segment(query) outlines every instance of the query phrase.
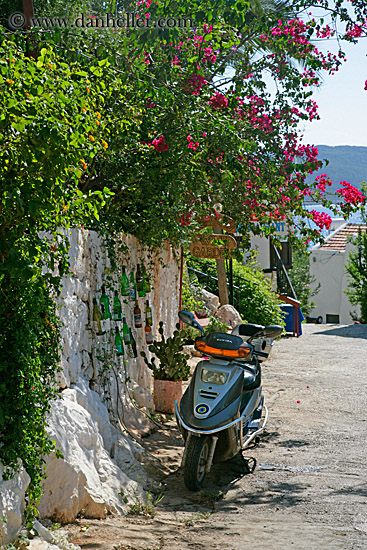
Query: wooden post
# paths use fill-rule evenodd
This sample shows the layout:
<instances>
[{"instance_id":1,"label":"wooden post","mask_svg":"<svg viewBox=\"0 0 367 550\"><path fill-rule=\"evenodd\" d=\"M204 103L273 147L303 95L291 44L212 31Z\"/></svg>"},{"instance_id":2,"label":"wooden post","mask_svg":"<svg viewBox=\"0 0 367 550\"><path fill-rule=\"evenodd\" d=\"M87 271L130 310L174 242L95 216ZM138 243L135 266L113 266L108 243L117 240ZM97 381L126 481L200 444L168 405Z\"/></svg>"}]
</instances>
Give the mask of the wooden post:
<instances>
[{"instance_id":1,"label":"wooden post","mask_svg":"<svg viewBox=\"0 0 367 550\"><path fill-rule=\"evenodd\" d=\"M184 255L184 251L183 247L181 247L181 251L180 268L180 273L179 292L179 310L181 310L182 306L182 296L183 276L183 271Z\"/></svg>"},{"instance_id":2,"label":"wooden post","mask_svg":"<svg viewBox=\"0 0 367 550\"><path fill-rule=\"evenodd\" d=\"M33 0L23 0L23 9L25 20L25 30L29 30L31 27L31 22L34 17L34 15Z\"/></svg>"},{"instance_id":3,"label":"wooden post","mask_svg":"<svg viewBox=\"0 0 367 550\"><path fill-rule=\"evenodd\" d=\"M23 0L23 9L25 20L25 30L31 30L32 24L34 17L34 13L33 0ZM26 54L29 58L36 59L38 55L37 41L35 40L35 36L30 32L26 37L26 41L27 47Z\"/></svg>"},{"instance_id":4,"label":"wooden post","mask_svg":"<svg viewBox=\"0 0 367 550\"><path fill-rule=\"evenodd\" d=\"M232 258L230 258L229 263L229 275L230 295L230 303L233 307L234 305L234 293L233 274L233 262Z\"/></svg>"},{"instance_id":5,"label":"wooden post","mask_svg":"<svg viewBox=\"0 0 367 550\"><path fill-rule=\"evenodd\" d=\"M217 273L218 281L218 289L220 305L222 306L228 304L229 304L227 285L226 271L225 266L225 259L216 260ZM213 230L214 233L220 235L224 233L221 229L214 227Z\"/></svg>"}]
</instances>

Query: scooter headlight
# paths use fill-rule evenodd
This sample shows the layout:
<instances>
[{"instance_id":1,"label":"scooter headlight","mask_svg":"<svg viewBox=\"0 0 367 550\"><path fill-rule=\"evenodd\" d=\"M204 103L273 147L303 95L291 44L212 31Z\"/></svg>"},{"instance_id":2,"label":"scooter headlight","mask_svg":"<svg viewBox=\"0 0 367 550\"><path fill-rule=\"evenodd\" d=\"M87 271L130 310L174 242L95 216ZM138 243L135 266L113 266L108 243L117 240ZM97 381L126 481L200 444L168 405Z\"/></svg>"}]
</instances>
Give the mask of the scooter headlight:
<instances>
[{"instance_id":1,"label":"scooter headlight","mask_svg":"<svg viewBox=\"0 0 367 550\"><path fill-rule=\"evenodd\" d=\"M220 371L212 370L206 368L202 368L201 379L203 382L220 385L224 385L227 381L229 376L229 373Z\"/></svg>"}]
</instances>

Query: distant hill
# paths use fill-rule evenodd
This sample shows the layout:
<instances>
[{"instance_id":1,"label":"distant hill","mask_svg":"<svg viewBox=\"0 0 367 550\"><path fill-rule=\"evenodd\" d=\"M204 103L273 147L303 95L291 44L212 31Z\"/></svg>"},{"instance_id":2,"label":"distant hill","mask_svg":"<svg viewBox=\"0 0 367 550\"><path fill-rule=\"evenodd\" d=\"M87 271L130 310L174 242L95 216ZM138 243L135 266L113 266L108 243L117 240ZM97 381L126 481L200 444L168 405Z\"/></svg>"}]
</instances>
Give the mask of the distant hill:
<instances>
[{"instance_id":1,"label":"distant hill","mask_svg":"<svg viewBox=\"0 0 367 550\"><path fill-rule=\"evenodd\" d=\"M318 159L323 161L325 159L329 160L329 164L322 167L321 170L309 177L307 181L312 183L319 174L325 173L331 178L334 183L329 189L333 192L340 188L340 181L347 181L353 185L360 189L361 184L364 180L367 184L367 147L357 146L338 146L316 145L319 152Z\"/></svg>"}]
</instances>

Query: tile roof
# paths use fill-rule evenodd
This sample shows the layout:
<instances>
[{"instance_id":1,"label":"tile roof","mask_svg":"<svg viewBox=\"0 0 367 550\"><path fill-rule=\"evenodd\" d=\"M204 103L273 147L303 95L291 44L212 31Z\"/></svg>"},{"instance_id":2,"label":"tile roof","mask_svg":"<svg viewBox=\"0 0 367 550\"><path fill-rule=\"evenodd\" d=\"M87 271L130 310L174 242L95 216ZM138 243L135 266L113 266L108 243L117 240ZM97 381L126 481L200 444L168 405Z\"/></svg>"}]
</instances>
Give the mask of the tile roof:
<instances>
[{"instance_id":1,"label":"tile roof","mask_svg":"<svg viewBox=\"0 0 367 550\"><path fill-rule=\"evenodd\" d=\"M345 250L347 241L347 237L358 234L358 228L361 228L362 231L366 231L367 225L363 224L349 223L337 230L326 240L324 244L318 248L322 250L326 249L333 250Z\"/></svg>"}]
</instances>

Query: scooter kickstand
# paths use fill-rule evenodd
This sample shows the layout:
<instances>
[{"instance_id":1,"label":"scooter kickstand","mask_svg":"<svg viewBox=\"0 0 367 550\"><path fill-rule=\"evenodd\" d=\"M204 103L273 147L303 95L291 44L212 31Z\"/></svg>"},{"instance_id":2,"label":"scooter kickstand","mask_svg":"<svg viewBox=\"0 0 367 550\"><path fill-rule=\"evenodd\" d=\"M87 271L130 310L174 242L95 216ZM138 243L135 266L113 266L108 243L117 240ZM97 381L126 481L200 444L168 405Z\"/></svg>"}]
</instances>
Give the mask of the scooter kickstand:
<instances>
[{"instance_id":1,"label":"scooter kickstand","mask_svg":"<svg viewBox=\"0 0 367 550\"><path fill-rule=\"evenodd\" d=\"M255 458L252 457L246 458L243 455L243 450L239 451L239 455L244 466L245 472L247 474L253 473L256 467L257 462Z\"/></svg>"}]
</instances>

